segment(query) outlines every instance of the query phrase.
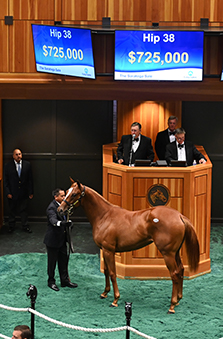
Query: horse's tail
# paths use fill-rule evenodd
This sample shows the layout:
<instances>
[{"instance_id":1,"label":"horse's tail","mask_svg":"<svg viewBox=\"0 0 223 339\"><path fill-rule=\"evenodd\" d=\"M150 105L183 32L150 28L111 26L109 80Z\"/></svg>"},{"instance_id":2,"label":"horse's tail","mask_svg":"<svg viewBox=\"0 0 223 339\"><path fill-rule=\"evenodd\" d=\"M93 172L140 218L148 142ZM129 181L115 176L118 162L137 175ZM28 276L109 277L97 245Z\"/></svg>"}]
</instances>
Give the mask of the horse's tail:
<instances>
[{"instance_id":1,"label":"horse's tail","mask_svg":"<svg viewBox=\"0 0 223 339\"><path fill-rule=\"evenodd\" d=\"M198 239L195 231L194 227L190 221L190 220L183 216L180 217L185 225L185 233L184 240L185 242L187 255L190 268L192 271L196 271L198 267L200 256L200 252Z\"/></svg>"}]
</instances>

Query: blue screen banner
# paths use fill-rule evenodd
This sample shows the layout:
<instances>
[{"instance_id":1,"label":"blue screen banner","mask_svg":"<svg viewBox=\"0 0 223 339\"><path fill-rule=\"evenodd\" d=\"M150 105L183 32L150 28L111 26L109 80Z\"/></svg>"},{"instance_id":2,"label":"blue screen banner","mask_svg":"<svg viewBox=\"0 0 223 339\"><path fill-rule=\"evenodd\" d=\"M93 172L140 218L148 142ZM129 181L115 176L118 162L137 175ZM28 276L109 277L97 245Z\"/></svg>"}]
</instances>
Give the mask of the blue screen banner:
<instances>
[{"instance_id":1,"label":"blue screen banner","mask_svg":"<svg viewBox=\"0 0 223 339\"><path fill-rule=\"evenodd\" d=\"M36 64L37 71L42 72L74 76L95 79L95 74L93 52L92 47L91 30L80 28L73 28L57 26L36 25L32 24L32 30Z\"/></svg>"},{"instance_id":2,"label":"blue screen banner","mask_svg":"<svg viewBox=\"0 0 223 339\"><path fill-rule=\"evenodd\" d=\"M204 33L200 31L127 31L129 30L122 31L117 30L115 33L115 65L114 80L160 80L183 81L202 81L203 77L203 49Z\"/></svg>"}]
</instances>

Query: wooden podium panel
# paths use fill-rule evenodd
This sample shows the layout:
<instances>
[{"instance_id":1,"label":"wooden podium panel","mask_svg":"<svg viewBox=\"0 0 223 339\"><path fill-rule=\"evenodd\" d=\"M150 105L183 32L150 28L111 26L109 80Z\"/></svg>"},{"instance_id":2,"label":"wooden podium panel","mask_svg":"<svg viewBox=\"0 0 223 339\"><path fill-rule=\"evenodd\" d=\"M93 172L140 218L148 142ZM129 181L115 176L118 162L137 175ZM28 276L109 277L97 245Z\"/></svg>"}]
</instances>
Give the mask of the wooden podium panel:
<instances>
[{"instance_id":1,"label":"wooden podium panel","mask_svg":"<svg viewBox=\"0 0 223 339\"><path fill-rule=\"evenodd\" d=\"M112 203L128 210L138 210L153 207L149 204L148 197L148 191L152 186L157 184L165 186L169 193L169 200L167 206L174 208L189 218L194 225L198 238L200 246L200 261L198 271L195 273L190 271L187 260L186 251L184 244L181 250L181 255L185 270L184 272L185 278L192 278L210 272L210 230L211 208L211 189L212 165L202 146L197 147L200 152L207 158L207 163L186 167L130 167L118 164L113 162L113 154L117 148L117 144L109 144L103 146L103 196ZM116 253L116 269L118 277L128 279L170 279L169 272L165 264L163 257L154 244L152 244L135 251L120 253ZM101 271L103 271L103 258L101 253Z\"/></svg>"}]
</instances>

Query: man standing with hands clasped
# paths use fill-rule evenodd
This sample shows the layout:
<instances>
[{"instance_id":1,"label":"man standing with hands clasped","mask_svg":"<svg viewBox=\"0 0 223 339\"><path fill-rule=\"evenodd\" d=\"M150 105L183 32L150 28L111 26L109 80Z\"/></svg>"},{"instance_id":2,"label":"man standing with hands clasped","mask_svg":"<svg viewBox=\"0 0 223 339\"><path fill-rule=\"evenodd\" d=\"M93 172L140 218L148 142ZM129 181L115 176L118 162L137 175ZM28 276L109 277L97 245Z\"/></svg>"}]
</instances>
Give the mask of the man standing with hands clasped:
<instances>
[{"instance_id":1,"label":"man standing with hands clasped","mask_svg":"<svg viewBox=\"0 0 223 339\"><path fill-rule=\"evenodd\" d=\"M48 226L44 240L47 248L48 264L48 286L55 291L60 291L55 281L55 272L56 264L58 264L59 276L60 274L61 287L67 287L74 288L78 286L77 284L70 282L68 271L69 254L67 252L67 242L71 248L73 253L72 245L70 239L70 227L72 227L72 222L64 220L64 217L59 215L57 211L58 207L65 198L65 193L63 189L57 188L52 193L54 199L49 205L46 211L47 215L48 222Z\"/></svg>"},{"instance_id":2,"label":"man standing with hands clasped","mask_svg":"<svg viewBox=\"0 0 223 339\"><path fill-rule=\"evenodd\" d=\"M26 160L22 160L22 151L16 148L13 152L13 160L6 164L4 174L4 185L5 193L8 199L9 209L9 225L8 232L11 233L13 232L15 228L16 214L18 213L21 217L22 226L24 231L28 233L33 233L29 227L28 222L28 214L27 210L28 206L28 201L33 198L33 187L32 172L30 163Z\"/></svg>"}]
</instances>

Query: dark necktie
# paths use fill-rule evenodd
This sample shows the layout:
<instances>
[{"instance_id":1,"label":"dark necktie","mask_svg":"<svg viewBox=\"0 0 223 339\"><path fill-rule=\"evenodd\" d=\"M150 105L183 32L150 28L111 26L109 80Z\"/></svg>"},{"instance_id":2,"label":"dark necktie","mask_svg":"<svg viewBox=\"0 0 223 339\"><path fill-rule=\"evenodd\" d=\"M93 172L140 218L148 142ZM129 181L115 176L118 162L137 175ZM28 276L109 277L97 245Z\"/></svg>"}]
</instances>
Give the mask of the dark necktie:
<instances>
[{"instance_id":1,"label":"dark necktie","mask_svg":"<svg viewBox=\"0 0 223 339\"><path fill-rule=\"evenodd\" d=\"M169 135L175 135L175 131L173 132L169 132Z\"/></svg>"},{"instance_id":2,"label":"dark necktie","mask_svg":"<svg viewBox=\"0 0 223 339\"><path fill-rule=\"evenodd\" d=\"M139 140L139 138L135 138L134 141L138 142Z\"/></svg>"},{"instance_id":3,"label":"dark necktie","mask_svg":"<svg viewBox=\"0 0 223 339\"><path fill-rule=\"evenodd\" d=\"M182 149L184 146L184 144L178 144L178 148Z\"/></svg>"}]
</instances>

